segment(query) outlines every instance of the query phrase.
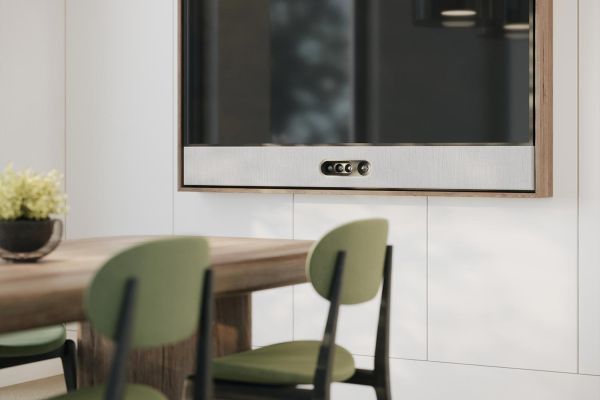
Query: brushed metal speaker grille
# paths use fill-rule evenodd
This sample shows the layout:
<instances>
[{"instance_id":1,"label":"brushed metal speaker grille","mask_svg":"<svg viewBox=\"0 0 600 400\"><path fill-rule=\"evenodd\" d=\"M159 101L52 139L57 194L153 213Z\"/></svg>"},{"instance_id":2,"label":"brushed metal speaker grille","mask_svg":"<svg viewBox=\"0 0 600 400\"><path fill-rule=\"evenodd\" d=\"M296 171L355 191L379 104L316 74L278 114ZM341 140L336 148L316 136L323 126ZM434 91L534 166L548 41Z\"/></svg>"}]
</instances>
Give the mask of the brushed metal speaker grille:
<instances>
[{"instance_id":1,"label":"brushed metal speaker grille","mask_svg":"<svg viewBox=\"0 0 600 400\"><path fill-rule=\"evenodd\" d=\"M192 146L184 148L184 186L248 187L388 189L426 190L531 191L535 189L534 146L302 146L224 147ZM329 160L369 160L371 169L366 176L352 174L348 176L324 175L320 165Z\"/></svg>"}]
</instances>

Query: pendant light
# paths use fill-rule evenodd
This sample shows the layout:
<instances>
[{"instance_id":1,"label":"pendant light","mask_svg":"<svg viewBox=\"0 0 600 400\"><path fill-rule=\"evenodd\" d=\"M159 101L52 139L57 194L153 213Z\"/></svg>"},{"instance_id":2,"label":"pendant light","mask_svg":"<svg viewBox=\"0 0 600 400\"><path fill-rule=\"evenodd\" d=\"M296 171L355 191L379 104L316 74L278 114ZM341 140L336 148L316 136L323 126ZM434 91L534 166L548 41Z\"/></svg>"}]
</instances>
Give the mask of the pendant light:
<instances>
[{"instance_id":1,"label":"pendant light","mask_svg":"<svg viewBox=\"0 0 600 400\"><path fill-rule=\"evenodd\" d=\"M529 24L530 18L530 0L504 0L503 15L503 29L507 32L527 32L530 28Z\"/></svg>"},{"instance_id":2,"label":"pendant light","mask_svg":"<svg viewBox=\"0 0 600 400\"><path fill-rule=\"evenodd\" d=\"M493 23L489 26L485 28L485 36L509 39L528 39L530 31L530 21L533 10L533 0L492 0L491 5L492 5Z\"/></svg>"},{"instance_id":3,"label":"pendant light","mask_svg":"<svg viewBox=\"0 0 600 400\"><path fill-rule=\"evenodd\" d=\"M447 28L472 28L484 25L489 17L488 7L485 7L486 0L414 0L414 22L416 25L423 26Z\"/></svg>"}]
</instances>

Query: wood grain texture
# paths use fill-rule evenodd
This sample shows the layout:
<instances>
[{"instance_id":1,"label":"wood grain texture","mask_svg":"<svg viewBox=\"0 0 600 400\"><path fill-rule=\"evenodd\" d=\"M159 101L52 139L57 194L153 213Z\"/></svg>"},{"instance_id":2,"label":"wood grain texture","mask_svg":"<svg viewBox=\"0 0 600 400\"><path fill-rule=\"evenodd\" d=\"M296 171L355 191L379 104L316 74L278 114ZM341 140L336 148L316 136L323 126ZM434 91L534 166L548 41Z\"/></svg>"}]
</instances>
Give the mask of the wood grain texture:
<instances>
[{"instance_id":1,"label":"wood grain texture","mask_svg":"<svg viewBox=\"0 0 600 400\"><path fill-rule=\"evenodd\" d=\"M468 197L521 198L539 198L552 197L553 193L553 11L552 0L535 0L534 66L534 97L535 101L534 118L535 166L536 191L528 192L482 191L426 191L404 190L368 190L351 188L334 190L314 188L283 188L267 187L263 188L229 187L209 187L187 186L183 184L183 157L181 97L182 89L182 65L181 28L180 26L178 45L179 51L178 62L180 74L178 81L179 120L177 136L178 146L178 191L183 192L251 193L272 194L348 195L395 196L423 196ZM179 9L181 14L181 5Z\"/></svg>"},{"instance_id":2,"label":"wood grain texture","mask_svg":"<svg viewBox=\"0 0 600 400\"><path fill-rule=\"evenodd\" d=\"M270 194L286 194L309 195L343 195L366 196L427 196L458 197L493 197L516 198L534 198L539 196L534 192L516 192L476 191L442 191L390 190L342 189L316 189L304 188L300 189L292 188L257 188L205 187L183 186L178 189L181 192L205 192L228 193L247 193Z\"/></svg>"},{"instance_id":3,"label":"wood grain texture","mask_svg":"<svg viewBox=\"0 0 600 400\"><path fill-rule=\"evenodd\" d=\"M128 360L128 382L146 384L159 390L170 399L180 399L185 379L195 371L196 335L185 340L168 346L132 351ZM215 308L214 347L214 355L219 356L250 349L251 345L251 300L248 294L221 297L216 300ZM79 364L78 373L80 387L87 387L105 383L107 379L114 347L112 343L94 332L88 322L81 323L78 347Z\"/></svg>"},{"instance_id":4,"label":"wood grain texture","mask_svg":"<svg viewBox=\"0 0 600 400\"><path fill-rule=\"evenodd\" d=\"M38 263L24 264L8 264L0 261L0 332L5 332L64 322L84 320L83 299L84 293L95 273L111 256L126 248L158 237L116 237L66 241L52 254ZM312 242L274 239L224 238L209 238L212 264L215 272L215 292L219 297L305 282L304 262Z\"/></svg>"},{"instance_id":5,"label":"wood grain texture","mask_svg":"<svg viewBox=\"0 0 600 400\"><path fill-rule=\"evenodd\" d=\"M536 197L552 197L553 193L553 0L536 0L535 50L535 145Z\"/></svg>"},{"instance_id":6,"label":"wood grain texture","mask_svg":"<svg viewBox=\"0 0 600 400\"><path fill-rule=\"evenodd\" d=\"M8 264L0 261L0 332L23 329L63 322L84 320L83 296L94 275L111 256L126 248L159 237L115 237L67 241L62 244L57 251L39 263L23 264ZM215 303L214 351L217 356L249 349L251 344L251 299L248 292L257 290L305 282L304 264L312 241L268 239L224 238L209 238L212 264L215 274L215 292L218 296ZM128 381L147 384L158 389L167 395L169 399L179 399L185 377L194 372L196 342L194 336L181 342L169 346L133 351L129 358ZM105 383L110 366L114 348L112 343L94 332L88 323L80 324L80 332L78 349L80 386L85 387Z\"/></svg>"}]
</instances>

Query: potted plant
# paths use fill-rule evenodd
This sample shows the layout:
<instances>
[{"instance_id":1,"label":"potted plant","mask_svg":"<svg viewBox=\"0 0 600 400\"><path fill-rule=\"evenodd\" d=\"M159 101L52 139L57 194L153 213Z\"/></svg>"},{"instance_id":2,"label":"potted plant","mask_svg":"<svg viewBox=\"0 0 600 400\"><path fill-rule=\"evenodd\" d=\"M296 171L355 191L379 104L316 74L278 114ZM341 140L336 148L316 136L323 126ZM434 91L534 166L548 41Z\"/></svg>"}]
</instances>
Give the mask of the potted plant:
<instances>
[{"instance_id":1,"label":"potted plant","mask_svg":"<svg viewBox=\"0 0 600 400\"><path fill-rule=\"evenodd\" d=\"M62 223L51 216L66 213L66 196L60 188L61 176L55 169L45 174L37 174L30 170L15 171L10 163L0 174L0 256L14 260L20 259L25 260L37 259L55 248L48 249L47 246L53 236L59 236L55 241L59 241L62 234ZM49 250L44 254L35 254L43 249ZM21 257L7 256L7 254L21 254ZM30 259L25 255L29 253L33 253Z\"/></svg>"}]
</instances>

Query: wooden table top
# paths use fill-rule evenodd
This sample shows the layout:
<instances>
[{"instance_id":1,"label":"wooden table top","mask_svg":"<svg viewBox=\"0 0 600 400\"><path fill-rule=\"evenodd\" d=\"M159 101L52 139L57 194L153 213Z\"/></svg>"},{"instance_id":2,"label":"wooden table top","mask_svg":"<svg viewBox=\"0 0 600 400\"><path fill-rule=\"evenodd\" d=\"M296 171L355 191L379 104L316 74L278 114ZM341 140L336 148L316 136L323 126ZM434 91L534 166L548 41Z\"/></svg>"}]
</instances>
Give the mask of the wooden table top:
<instances>
[{"instance_id":1,"label":"wooden table top","mask_svg":"<svg viewBox=\"0 0 600 400\"><path fill-rule=\"evenodd\" d=\"M57 250L37 263L11 264L0 261L0 333L65 322L84 320L83 295L95 273L113 254L133 245L160 237L113 237L63 241ZM242 238L209 237L212 264L215 272L215 293L220 296L242 293L306 282L304 264L312 241Z\"/></svg>"}]
</instances>

